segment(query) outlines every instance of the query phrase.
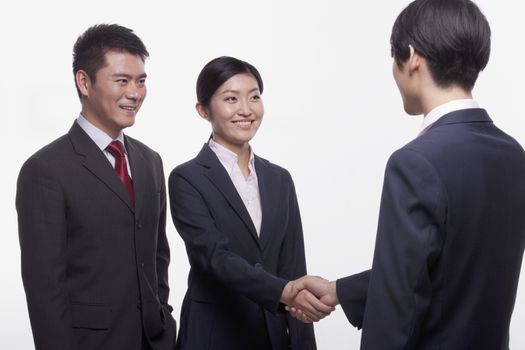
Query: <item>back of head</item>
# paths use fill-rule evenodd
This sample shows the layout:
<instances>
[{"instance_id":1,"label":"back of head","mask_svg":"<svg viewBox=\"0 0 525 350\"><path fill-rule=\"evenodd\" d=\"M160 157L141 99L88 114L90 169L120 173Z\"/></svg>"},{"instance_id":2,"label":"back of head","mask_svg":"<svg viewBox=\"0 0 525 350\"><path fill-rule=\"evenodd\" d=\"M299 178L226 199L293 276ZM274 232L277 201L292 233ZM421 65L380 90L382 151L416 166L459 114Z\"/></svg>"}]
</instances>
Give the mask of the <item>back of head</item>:
<instances>
[{"instance_id":1,"label":"back of head","mask_svg":"<svg viewBox=\"0 0 525 350\"><path fill-rule=\"evenodd\" d=\"M115 24L98 24L87 29L83 34L78 37L73 49L73 70L74 76L80 70L85 71L91 80L95 83L97 71L106 65L105 54L109 51L113 51L126 52L131 54L140 56L143 62L149 54L145 46L141 40L131 29ZM80 97L80 91L77 89Z\"/></svg>"},{"instance_id":2,"label":"back of head","mask_svg":"<svg viewBox=\"0 0 525 350\"><path fill-rule=\"evenodd\" d=\"M228 56L222 56L212 60L205 65L198 76L196 87L197 101L204 106L208 106L212 96L221 85L233 76L239 74L248 74L253 76L257 81L260 93L262 94L263 90L263 82L259 73L255 67L244 61Z\"/></svg>"},{"instance_id":3,"label":"back of head","mask_svg":"<svg viewBox=\"0 0 525 350\"><path fill-rule=\"evenodd\" d=\"M490 27L485 17L477 6L471 0L415 0L402 11L394 23L390 40L392 53L397 64L401 66L410 56L409 44L413 47L415 51L426 59L432 78L437 85L444 88L454 85L458 85L467 91L471 91L477 79L479 72L483 70L488 62L490 54L490 40L491 32Z\"/></svg>"}]
</instances>

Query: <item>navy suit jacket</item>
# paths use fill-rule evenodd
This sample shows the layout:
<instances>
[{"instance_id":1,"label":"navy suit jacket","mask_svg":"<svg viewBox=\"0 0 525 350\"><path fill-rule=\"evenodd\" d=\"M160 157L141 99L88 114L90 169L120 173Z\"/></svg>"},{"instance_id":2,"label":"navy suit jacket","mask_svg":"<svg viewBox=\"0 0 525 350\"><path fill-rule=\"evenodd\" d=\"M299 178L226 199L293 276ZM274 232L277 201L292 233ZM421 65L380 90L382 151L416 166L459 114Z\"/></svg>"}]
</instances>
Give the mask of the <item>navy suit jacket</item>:
<instances>
[{"instance_id":1,"label":"navy suit jacket","mask_svg":"<svg viewBox=\"0 0 525 350\"><path fill-rule=\"evenodd\" d=\"M18 179L16 203L18 215L22 273L35 345L38 350L88 350L140 350L143 341L148 342L154 350L172 350L175 343L175 324L168 301L168 280L169 248L165 233L166 195L162 163L159 155L138 141L125 136L135 195L135 206L131 205L128 194L105 155L75 121L68 133L37 152L24 163Z\"/></svg>"},{"instance_id":2,"label":"navy suit jacket","mask_svg":"<svg viewBox=\"0 0 525 350\"><path fill-rule=\"evenodd\" d=\"M175 225L185 244L191 267L188 280L188 289L182 306L178 344L179 349L197 350L202 349L272 349L276 350L295 349L301 350L316 349L312 326L300 323L281 310L279 300L286 282L306 274L306 268L301 221L294 186L289 173L284 169L256 156L255 163L260 192L262 212L262 223L259 237L246 209L228 174L213 151L205 144L197 157L175 168L169 177L169 191L172 215Z\"/></svg>"},{"instance_id":3,"label":"navy suit jacket","mask_svg":"<svg viewBox=\"0 0 525 350\"><path fill-rule=\"evenodd\" d=\"M337 291L342 307L351 323L363 329L361 349L370 350L409 349L484 350L501 350L509 348L509 326L515 300L525 241L525 152L516 141L496 127L483 108L454 111L442 117L424 134L394 153L389 160L386 169L372 269L337 281Z\"/></svg>"}]
</instances>

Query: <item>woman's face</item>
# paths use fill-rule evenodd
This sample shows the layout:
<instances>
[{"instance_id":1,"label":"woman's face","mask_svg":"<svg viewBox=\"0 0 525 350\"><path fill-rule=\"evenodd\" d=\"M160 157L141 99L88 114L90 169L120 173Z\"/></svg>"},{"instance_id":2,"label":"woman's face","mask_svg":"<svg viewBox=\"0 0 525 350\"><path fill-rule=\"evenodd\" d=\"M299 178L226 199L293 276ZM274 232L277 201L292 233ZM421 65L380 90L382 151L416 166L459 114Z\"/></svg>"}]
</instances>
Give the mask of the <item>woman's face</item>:
<instances>
[{"instance_id":1,"label":"woman's face","mask_svg":"<svg viewBox=\"0 0 525 350\"><path fill-rule=\"evenodd\" d=\"M255 78L249 74L238 74L233 76L221 85L212 96L208 107L198 106L199 113L204 117L210 121L213 131L213 139L220 144L234 151L247 146L249 141L254 137L261 123L264 113L264 107L261 98L258 84Z\"/></svg>"}]
</instances>

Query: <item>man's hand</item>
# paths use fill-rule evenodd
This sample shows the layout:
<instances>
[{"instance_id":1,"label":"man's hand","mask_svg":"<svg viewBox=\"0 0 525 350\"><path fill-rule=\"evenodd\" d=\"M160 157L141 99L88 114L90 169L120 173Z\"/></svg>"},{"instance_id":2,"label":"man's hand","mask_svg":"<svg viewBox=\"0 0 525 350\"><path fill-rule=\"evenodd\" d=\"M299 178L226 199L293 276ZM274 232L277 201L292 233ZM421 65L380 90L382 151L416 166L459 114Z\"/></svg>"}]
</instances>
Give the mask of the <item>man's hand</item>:
<instances>
[{"instance_id":1,"label":"man's hand","mask_svg":"<svg viewBox=\"0 0 525 350\"><path fill-rule=\"evenodd\" d=\"M335 306L340 303L337 297L335 281L329 281L317 276L306 276L289 283L291 290L290 295L293 295L293 302L288 303L286 308L292 316L306 323L316 322L328 315L331 311L335 310Z\"/></svg>"},{"instance_id":2,"label":"man's hand","mask_svg":"<svg viewBox=\"0 0 525 350\"><path fill-rule=\"evenodd\" d=\"M290 281L284 288L281 298L281 302L285 304L287 310L300 310L300 318L294 314L293 316L307 323L316 322L330 314L334 310L334 306L327 305L321 301L313 294L304 288L301 284L295 285L296 281Z\"/></svg>"}]
</instances>

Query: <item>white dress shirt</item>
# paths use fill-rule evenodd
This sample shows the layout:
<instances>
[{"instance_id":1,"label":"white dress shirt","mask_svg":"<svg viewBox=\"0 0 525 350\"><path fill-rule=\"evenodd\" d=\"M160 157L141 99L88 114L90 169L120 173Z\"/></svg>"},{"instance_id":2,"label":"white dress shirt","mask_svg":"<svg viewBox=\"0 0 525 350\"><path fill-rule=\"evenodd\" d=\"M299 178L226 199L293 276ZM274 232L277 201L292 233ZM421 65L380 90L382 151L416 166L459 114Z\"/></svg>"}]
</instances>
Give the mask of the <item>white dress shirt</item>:
<instances>
[{"instance_id":1,"label":"white dress shirt","mask_svg":"<svg viewBox=\"0 0 525 350\"><path fill-rule=\"evenodd\" d=\"M456 99L458 100L453 100L441 105L436 107L432 110L424 117L420 133L421 134L429 128L438 120L445 115L451 112L459 110L468 109L479 108L479 104L475 100L471 99Z\"/></svg>"},{"instance_id":2,"label":"white dress shirt","mask_svg":"<svg viewBox=\"0 0 525 350\"><path fill-rule=\"evenodd\" d=\"M114 140L111 137L88 121L81 113L76 121L78 124L80 126L102 151L113 167L115 167L115 158L110 152L106 150L107 146ZM132 176L126 148L124 140L124 135L122 131L118 135L116 139L122 143L125 155L128 173L131 179Z\"/></svg>"},{"instance_id":3,"label":"white dress shirt","mask_svg":"<svg viewBox=\"0 0 525 350\"><path fill-rule=\"evenodd\" d=\"M260 195L257 177L254 164L254 155L253 150L250 149L250 157L248 165L250 173L247 178L245 178L238 164L238 156L233 152L211 139L209 142L209 146L216 155L227 172L246 208L254 225L258 235L260 234L260 231L262 219L262 213L260 199Z\"/></svg>"}]
</instances>

